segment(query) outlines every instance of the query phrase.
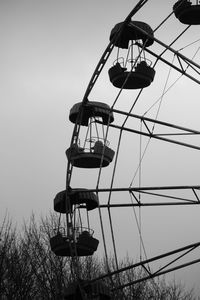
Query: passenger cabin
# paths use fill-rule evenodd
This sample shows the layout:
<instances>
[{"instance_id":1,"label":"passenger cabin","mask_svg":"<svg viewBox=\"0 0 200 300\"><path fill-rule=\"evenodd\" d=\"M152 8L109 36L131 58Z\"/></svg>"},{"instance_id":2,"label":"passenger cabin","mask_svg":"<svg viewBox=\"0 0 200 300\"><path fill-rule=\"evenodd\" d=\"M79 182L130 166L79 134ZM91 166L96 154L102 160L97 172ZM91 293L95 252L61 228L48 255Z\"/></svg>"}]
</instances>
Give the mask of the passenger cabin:
<instances>
[{"instance_id":1,"label":"passenger cabin","mask_svg":"<svg viewBox=\"0 0 200 300\"><path fill-rule=\"evenodd\" d=\"M90 118L94 118L98 117L102 118L102 121L103 125L106 125L113 122L114 121L114 117L109 106L110 105L104 104L106 103L92 101L88 101L84 106L82 102L77 103L71 108L69 116L69 120L73 123L76 123L83 126L88 126L88 125Z\"/></svg>"},{"instance_id":2,"label":"passenger cabin","mask_svg":"<svg viewBox=\"0 0 200 300\"><path fill-rule=\"evenodd\" d=\"M143 45L145 45L145 47L151 46L154 42L153 37L153 31L149 25L143 22L139 21L131 21L126 24L123 22L116 24L112 30L111 29L110 40L117 47L124 49L128 49L129 43L129 41L134 40L142 40Z\"/></svg>"},{"instance_id":3,"label":"passenger cabin","mask_svg":"<svg viewBox=\"0 0 200 300\"><path fill-rule=\"evenodd\" d=\"M98 207L99 203L97 195L95 193L91 192L86 189L71 189L68 191L64 190L60 192L55 196L54 201L54 209L56 212L63 213L67 213L72 211L72 206L74 205L78 205L85 204L86 206L87 211L93 210L94 209Z\"/></svg>"},{"instance_id":4,"label":"passenger cabin","mask_svg":"<svg viewBox=\"0 0 200 300\"><path fill-rule=\"evenodd\" d=\"M66 155L68 159L74 167L83 168L94 168L105 167L109 165L112 161L115 153L112 149L105 145L101 141L97 140L92 148L88 149L80 148L77 144L73 144L71 147L66 150Z\"/></svg>"},{"instance_id":5,"label":"passenger cabin","mask_svg":"<svg viewBox=\"0 0 200 300\"><path fill-rule=\"evenodd\" d=\"M152 82L154 78L155 74L155 70L149 66L147 65L146 61L141 61L141 62L137 64L137 65L133 71L127 71L127 68L125 68L121 67L120 63L116 63L114 66L109 69L109 77L111 82L115 87L125 89L138 89L148 87Z\"/></svg>"},{"instance_id":6,"label":"passenger cabin","mask_svg":"<svg viewBox=\"0 0 200 300\"><path fill-rule=\"evenodd\" d=\"M51 249L55 254L57 256L67 257L80 256L88 256L93 255L93 253L97 250L99 242L97 239L93 238L92 234L87 230L83 230L85 231L81 231L74 241L74 238L66 236L60 232L59 232L54 236L50 238L50 243Z\"/></svg>"},{"instance_id":7,"label":"passenger cabin","mask_svg":"<svg viewBox=\"0 0 200 300\"><path fill-rule=\"evenodd\" d=\"M151 63L146 58L145 48L151 46L154 41L153 31L149 25L143 22L135 21L131 21L127 23L118 23L112 30L110 35L110 39L117 48L118 46L117 57L113 65L108 71L110 82L116 87L122 89L139 89L147 87L151 84L154 79L155 74L155 70L151 67ZM120 56L119 51L120 48L125 49L129 49L127 53ZM139 48L139 45L142 46L142 49ZM135 54L138 52L138 55Z\"/></svg>"},{"instance_id":8,"label":"passenger cabin","mask_svg":"<svg viewBox=\"0 0 200 300\"><path fill-rule=\"evenodd\" d=\"M111 300L111 294L109 289L107 285L100 281L90 282L86 280L79 280L79 283L75 282L68 285L68 286L64 291L64 299L67 300L72 300L76 299L81 300L89 299L92 300Z\"/></svg>"},{"instance_id":9,"label":"passenger cabin","mask_svg":"<svg viewBox=\"0 0 200 300\"><path fill-rule=\"evenodd\" d=\"M200 25L200 5L199 1L196 1L196 4L192 4L192 2L187 0L180 0L176 2L173 7L173 11L176 17L181 23L189 25Z\"/></svg>"}]
</instances>

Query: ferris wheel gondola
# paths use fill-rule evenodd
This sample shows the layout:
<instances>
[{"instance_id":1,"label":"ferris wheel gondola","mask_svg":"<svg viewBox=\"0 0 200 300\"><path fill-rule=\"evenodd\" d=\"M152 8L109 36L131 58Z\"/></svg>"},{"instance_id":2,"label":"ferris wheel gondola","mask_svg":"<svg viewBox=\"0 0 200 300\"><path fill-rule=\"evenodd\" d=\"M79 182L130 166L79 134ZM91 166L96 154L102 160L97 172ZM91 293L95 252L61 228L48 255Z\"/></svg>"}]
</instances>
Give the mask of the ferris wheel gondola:
<instances>
[{"instance_id":1,"label":"ferris wheel gondola","mask_svg":"<svg viewBox=\"0 0 200 300\"><path fill-rule=\"evenodd\" d=\"M188 0L179 0L174 4L173 9L175 15L180 22L184 24L193 25L200 25L200 5L199 1L196 1L196 4L192 4L192 2Z\"/></svg>"},{"instance_id":2,"label":"ferris wheel gondola","mask_svg":"<svg viewBox=\"0 0 200 300\"><path fill-rule=\"evenodd\" d=\"M78 226L80 227L74 226L70 222L70 227L68 223L68 230L62 227L56 228L55 231L55 235L51 237L50 242L51 248L54 253L58 256L67 256L71 257L76 256L88 256L93 254L97 249L99 243L98 239L93 237L94 231L90 227ZM85 206L86 213L97 208L99 204L98 199L94 193L90 192L85 189L69 189L68 191L64 190L60 192L55 196L54 201L54 210L62 214L67 214L72 217L75 210L82 205L86 205Z\"/></svg>"},{"instance_id":3,"label":"ferris wheel gondola","mask_svg":"<svg viewBox=\"0 0 200 300\"><path fill-rule=\"evenodd\" d=\"M112 162L115 152L108 146L108 142L105 138L104 133L105 131L103 127L114 121L114 117L108 105L104 103L100 102L90 102L83 105L80 103L75 104L70 111L69 118L71 122L80 125L79 130L81 131L81 126L88 127L88 131L81 147L78 143L73 143L66 151L66 155L71 164L75 167L82 168L93 168L106 167ZM94 121L101 119L101 125L99 125Z\"/></svg>"},{"instance_id":4,"label":"ferris wheel gondola","mask_svg":"<svg viewBox=\"0 0 200 300\"><path fill-rule=\"evenodd\" d=\"M148 87L152 82L154 78L155 74L155 70L149 65L149 61L145 57L145 51L146 50L142 49L142 56L140 50L137 56L134 55L137 49L137 42L141 41L143 47L148 47L152 45L154 41L153 38L153 31L149 25L143 22L135 21L131 21L126 25L124 26L121 32L117 36L117 34L122 26L122 23L117 24L112 30L110 36L110 40L113 41L114 45L120 49L128 49L128 52L126 60L121 56L119 60L119 53L117 56L116 63L108 70L110 80L113 85L118 88L127 89L138 89ZM122 59L123 64L119 63Z\"/></svg>"}]
</instances>

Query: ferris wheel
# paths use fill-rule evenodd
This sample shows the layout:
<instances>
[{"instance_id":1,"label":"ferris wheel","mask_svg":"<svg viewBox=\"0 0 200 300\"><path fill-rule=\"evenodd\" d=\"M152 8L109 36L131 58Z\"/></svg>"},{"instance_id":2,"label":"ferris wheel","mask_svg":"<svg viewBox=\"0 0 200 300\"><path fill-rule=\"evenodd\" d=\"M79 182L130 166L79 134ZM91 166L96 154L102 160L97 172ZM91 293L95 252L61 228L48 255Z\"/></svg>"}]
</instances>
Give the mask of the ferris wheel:
<instances>
[{"instance_id":1,"label":"ferris wheel","mask_svg":"<svg viewBox=\"0 0 200 300\"><path fill-rule=\"evenodd\" d=\"M195 125L195 109L191 97L197 97L196 90L200 82L200 67L198 63L200 39L195 38L196 29L200 23L200 1L177 0L166 17L155 28L143 21L137 20L137 14L143 10L149 0L140 0L123 22L114 24L110 32L109 43L95 69L82 100L74 104L69 113L69 120L74 127L70 144L66 151L67 165L66 188L55 195L54 210L65 219L66 225L63 229L59 223L55 233L50 240L51 249L56 255L72 258L72 268L78 289L70 287L64 299L71 299L77 292L81 300L94 292L102 299L111 299L111 294L126 287L200 262L200 258L191 258L182 262L182 258L199 249L200 241L188 243L164 252L166 245L159 255L147 255L149 246L147 235L153 237L162 229L165 215L161 213L155 217L151 211L158 208L168 214L169 233L166 226L162 235L173 235L174 222L178 222L180 213L174 221L170 211L180 207L190 208L200 204L200 185L190 183L190 175L184 179L184 167L188 168L186 174L194 173L193 166L198 167L197 157L200 146L198 139L200 131L184 126L185 122L180 117L181 113L184 117L189 115ZM107 273L89 282L80 278L77 261L79 257L91 256L96 253L102 253L108 263L111 252L115 262L115 270L109 270L109 263ZM104 278L114 276L128 269L142 267L145 271L140 279L117 285L111 292L102 284ZM105 92L110 87L109 99L102 101L94 99L93 92L104 71L108 72ZM120 268L119 262L128 248L133 253L137 247L138 262L125 268ZM162 39L162 28L172 20L172 24L177 24L178 31ZM180 107L173 98L183 98L186 93L189 104L183 99L182 107L186 107L181 111ZM170 103L169 108L165 103L166 97ZM159 267L153 267L155 262L159 262ZM154 216L157 220L149 220L150 216ZM180 120L180 124L170 120ZM189 108L192 104L192 116ZM178 173L183 175L175 179ZM178 184L183 178L184 184ZM191 38L187 40L188 31ZM189 183L184 183L188 178Z\"/></svg>"}]
</instances>

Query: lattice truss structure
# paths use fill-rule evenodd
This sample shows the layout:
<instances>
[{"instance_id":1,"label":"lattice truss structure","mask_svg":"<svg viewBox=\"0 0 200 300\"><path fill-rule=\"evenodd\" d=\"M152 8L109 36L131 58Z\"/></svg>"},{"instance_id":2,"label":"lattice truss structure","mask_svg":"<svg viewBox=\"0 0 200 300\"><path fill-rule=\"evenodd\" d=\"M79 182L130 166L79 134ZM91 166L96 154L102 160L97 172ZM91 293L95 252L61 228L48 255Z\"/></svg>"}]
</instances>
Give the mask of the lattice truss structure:
<instances>
[{"instance_id":1,"label":"lattice truss structure","mask_svg":"<svg viewBox=\"0 0 200 300\"><path fill-rule=\"evenodd\" d=\"M70 300L73 294L96 292L101 299L110 299L110 293L128 286L196 263L200 261L198 251L200 242L193 241L193 237L198 239L197 233L199 225L198 218L200 199L199 170L200 131L196 128L200 128L198 108L199 102L197 89L199 88L200 78L199 52L200 42L198 35L200 23L200 4L196 1L181 0L174 3L160 23L154 26L139 19L148 4L149 0L140 0L123 22L114 24L108 37L108 45L97 65L82 100L74 104L69 113L69 122L74 125L71 141L66 152L67 164L66 187L54 198L54 209L65 221L65 228L58 227L50 242L52 250L58 256L71 257L74 274L78 289L70 288L65 297ZM108 263L110 255L114 257L115 270L110 270L104 275L89 282L84 282L79 274L78 263L80 257L93 255L95 253L104 257ZM143 268L142 276L136 280L116 286L112 292L103 287L103 278L114 276L132 268ZM119 260L128 254L139 262L125 268L119 268ZM101 89L101 98L97 95ZM174 243L176 250L171 247Z\"/></svg>"}]
</instances>

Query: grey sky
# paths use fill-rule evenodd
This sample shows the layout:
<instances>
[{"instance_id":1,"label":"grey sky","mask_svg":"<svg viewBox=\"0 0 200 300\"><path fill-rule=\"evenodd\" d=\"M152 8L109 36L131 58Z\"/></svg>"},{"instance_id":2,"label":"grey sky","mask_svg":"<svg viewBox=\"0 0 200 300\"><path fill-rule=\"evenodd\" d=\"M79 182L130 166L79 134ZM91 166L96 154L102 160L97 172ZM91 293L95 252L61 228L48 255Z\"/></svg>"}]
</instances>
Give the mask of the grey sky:
<instances>
[{"instance_id":1,"label":"grey sky","mask_svg":"<svg viewBox=\"0 0 200 300\"><path fill-rule=\"evenodd\" d=\"M0 57L0 79L1 83L0 94L1 98L0 123L1 146L0 150L1 164L0 172L1 184L0 194L1 200L1 219L7 210L12 218L19 223L24 219L28 219L32 210L39 215L53 210L53 199L56 193L65 187L66 160L65 151L69 146L73 126L68 119L69 110L74 103L81 101L89 80L96 65L109 40L110 31L115 24L123 20L137 2L128 0L119 1L111 0L59 1L47 0L23 1L0 0L0 34L1 38ZM149 256L158 254L199 240L199 211L198 207L160 208L146 208L142 211L143 233ZM150 144L142 165L142 185L180 185L199 184L199 155L198 151L156 141ZM198 85L182 77L163 99L159 119L191 128L200 129ZM115 181L117 186L128 186L138 165L139 151L139 137L131 134L124 134ZM114 210L113 217L117 234L119 252L123 255L129 249L138 259L138 236L136 225L132 220L133 212ZM161 96L170 69L163 64L157 64L154 83L144 93L134 112L139 114L143 113ZM137 15L136 20L147 22L153 29L171 12L174 1L164 1L150 0ZM90 100L106 102L111 105L118 91L109 82L107 72L116 56L115 50L90 96ZM169 44L185 27L172 16L169 22L159 30L156 37ZM76 187L94 187L98 171L78 170L74 170L73 183ZM199 38L199 27L193 27L173 46L177 50L188 45ZM137 92L126 91L116 104L119 109L128 110ZM192 283L194 279L200 277L198 265L189 269L179 272L177 277ZM100 186L108 185L112 170L103 171ZM183 53L191 58L200 44L195 44L185 49ZM109 137L113 149L117 146L116 133L112 130ZM171 71L168 86L180 75L174 71ZM98 236L100 227L95 222L95 213L92 220ZM148 114L149 118L155 116L156 108ZM123 202L123 198L118 194L116 201ZM134 185L139 185L137 177ZM147 141L144 137L143 148ZM173 60L173 55L166 58Z\"/></svg>"}]
</instances>

